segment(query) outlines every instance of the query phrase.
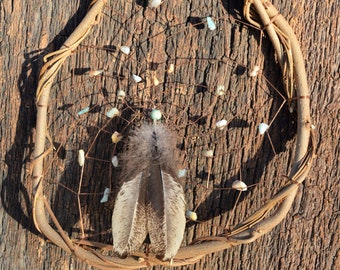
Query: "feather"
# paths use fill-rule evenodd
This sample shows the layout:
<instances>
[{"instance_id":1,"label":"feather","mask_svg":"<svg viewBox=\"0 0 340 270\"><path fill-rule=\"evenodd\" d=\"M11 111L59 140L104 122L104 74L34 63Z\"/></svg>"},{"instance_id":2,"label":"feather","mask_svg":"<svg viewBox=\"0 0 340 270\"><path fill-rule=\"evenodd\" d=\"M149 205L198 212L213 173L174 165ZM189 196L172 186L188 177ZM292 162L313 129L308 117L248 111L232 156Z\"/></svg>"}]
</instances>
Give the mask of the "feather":
<instances>
[{"instance_id":1,"label":"feather","mask_svg":"<svg viewBox=\"0 0 340 270\"><path fill-rule=\"evenodd\" d=\"M168 260L175 256L181 244L185 227L185 207L183 190L179 183L177 183L171 175L162 171L161 173L162 185L163 192L159 193L160 195L155 198L151 197L151 203L147 208L147 212L148 222L147 226L152 249L158 256L164 260ZM157 202L157 197L162 197L158 200Z\"/></svg>"},{"instance_id":2,"label":"feather","mask_svg":"<svg viewBox=\"0 0 340 270\"><path fill-rule=\"evenodd\" d=\"M117 196L114 210L112 218L113 229L112 230L114 242L114 249L121 257L125 257L139 248L142 244L147 234L145 226L146 219L145 209L143 205L145 203L140 201L144 199L138 196L141 180L142 172L133 179L123 184Z\"/></svg>"},{"instance_id":3,"label":"feather","mask_svg":"<svg viewBox=\"0 0 340 270\"><path fill-rule=\"evenodd\" d=\"M121 256L125 256L139 250L148 234L151 243L150 248L158 257L164 260L168 260L175 256L182 242L185 226L185 200L182 186L178 183L176 162L175 161L175 142L173 134L161 124L155 125L143 124L140 128L136 129L129 138L128 148L123 157L123 179L125 180L117 196L112 218L112 224L113 242L114 250Z\"/></svg>"}]
</instances>

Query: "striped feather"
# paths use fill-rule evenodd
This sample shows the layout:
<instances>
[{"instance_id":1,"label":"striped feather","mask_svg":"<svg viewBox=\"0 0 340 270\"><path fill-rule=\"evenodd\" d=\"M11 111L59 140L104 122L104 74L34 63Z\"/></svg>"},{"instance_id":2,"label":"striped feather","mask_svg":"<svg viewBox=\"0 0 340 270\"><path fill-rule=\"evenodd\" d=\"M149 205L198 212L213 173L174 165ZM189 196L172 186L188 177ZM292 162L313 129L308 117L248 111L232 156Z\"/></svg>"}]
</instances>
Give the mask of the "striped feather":
<instances>
[{"instance_id":1,"label":"striped feather","mask_svg":"<svg viewBox=\"0 0 340 270\"><path fill-rule=\"evenodd\" d=\"M140 248L148 233L151 242L150 249L159 257L164 260L168 260L175 256L181 244L185 227L185 200L182 186L178 183L175 156L175 141L173 135L162 125L150 125L144 124L140 128L135 130L133 134L129 139L128 148L123 158L124 162L124 179L132 179L124 182L117 196L116 202L112 218L113 245L116 252L122 256L132 253Z\"/></svg>"},{"instance_id":2,"label":"striped feather","mask_svg":"<svg viewBox=\"0 0 340 270\"><path fill-rule=\"evenodd\" d=\"M147 208L147 228L151 242L152 251L164 260L168 260L175 256L181 244L186 223L185 216L185 201L182 186L169 174L160 169L161 173L161 186L162 192L159 192L155 200L152 196L150 202Z\"/></svg>"},{"instance_id":3,"label":"striped feather","mask_svg":"<svg viewBox=\"0 0 340 270\"><path fill-rule=\"evenodd\" d=\"M142 172L133 179L123 184L117 196L112 218L112 222L113 230L112 228L114 250L122 257L125 257L140 248L147 234L145 225L146 223L145 202L145 198L139 197L142 176Z\"/></svg>"}]
</instances>

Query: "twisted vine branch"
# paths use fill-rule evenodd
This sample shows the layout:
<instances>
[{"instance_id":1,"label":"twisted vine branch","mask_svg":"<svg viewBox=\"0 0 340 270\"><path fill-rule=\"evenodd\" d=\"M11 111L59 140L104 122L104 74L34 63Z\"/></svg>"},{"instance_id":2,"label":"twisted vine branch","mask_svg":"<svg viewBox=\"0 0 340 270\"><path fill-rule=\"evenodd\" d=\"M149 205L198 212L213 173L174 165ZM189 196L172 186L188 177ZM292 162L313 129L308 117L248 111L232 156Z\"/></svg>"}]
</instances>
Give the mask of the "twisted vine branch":
<instances>
[{"instance_id":1,"label":"twisted vine branch","mask_svg":"<svg viewBox=\"0 0 340 270\"><path fill-rule=\"evenodd\" d=\"M294 200L299 186L305 179L311 167L314 156L315 146L314 136L311 127L309 97L309 93L303 59L299 44L292 29L286 20L269 1L259 0L246 0L244 6L244 16L250 23L267 31L269 37L272 42L282 71L286 94L290 103L296 100L298 117L297 140L293 165L289 175L290 183L283 188L263 206L228 233L215 237L206 237L195 241L190 245L181 248L173 260L172 265L177 266L195 263L205 255L226 249L236 245L249 243L272 230L275 226L285 218ZM98 23L105 0L95 0L91 3L88 13L76 29L59 50L44 57L46 62L41 70L37 90L37 120L32 179L34 192L33 217L36 228L52 242L66 251L94 266L101 269L139 268L154 265L166 265L170 263L158 260L152 254L147 256L142 252L123 260L115 257L104 256L94 248L105 249L113 247L103 244L75 240L68 237L63 230L50 207L48 202L43 193L44 176L43 171L43 160L51 150L46 148L47 110L51 85L57 73L64 62L89 33L93 25ZM53 229L49 223L46 210L58 230Z\"/></svg>"}]
</instances>

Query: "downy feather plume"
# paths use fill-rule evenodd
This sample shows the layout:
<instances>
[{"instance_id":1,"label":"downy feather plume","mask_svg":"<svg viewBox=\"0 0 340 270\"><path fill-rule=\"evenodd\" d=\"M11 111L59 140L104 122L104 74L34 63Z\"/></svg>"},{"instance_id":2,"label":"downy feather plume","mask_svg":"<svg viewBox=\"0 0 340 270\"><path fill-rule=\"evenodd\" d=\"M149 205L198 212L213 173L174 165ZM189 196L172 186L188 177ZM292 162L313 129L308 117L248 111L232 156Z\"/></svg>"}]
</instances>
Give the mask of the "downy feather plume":
<instances>
[{"instance_id":1,"label":"downy feather plume","mask_svg":"<svg viewBox=\"0 0 340 270\"><path fill-rule=\"evenodd\" d=\"M125 257L135 251L139 250L148 235L151 242L150 249L160 258L164 260L169 260L176 255L182 241L186 222L185 217L185 200L182 186L178 183L175 150L175 142L173 134L162 124L153 125L149 124L142 124L141 128L137 128L129 138L128 148L123 157L122 173L123 183L117 196L112 218L113 248L120 256Z\"/></svg>"}]
</instances>

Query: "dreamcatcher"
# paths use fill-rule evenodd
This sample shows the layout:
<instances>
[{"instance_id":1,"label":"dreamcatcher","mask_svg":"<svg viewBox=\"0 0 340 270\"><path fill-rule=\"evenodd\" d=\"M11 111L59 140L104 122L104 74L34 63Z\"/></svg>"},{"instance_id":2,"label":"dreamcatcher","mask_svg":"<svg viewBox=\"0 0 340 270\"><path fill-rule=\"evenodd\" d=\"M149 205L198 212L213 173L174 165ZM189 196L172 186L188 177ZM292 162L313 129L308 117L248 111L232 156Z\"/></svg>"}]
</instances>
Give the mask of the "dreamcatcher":
<instances>
[{"instance_id":1,"label":"dreamcatcher","mask_svg":"<svg viewBox=\"0 0 340 270\"><path fill-rule=\"evenodd\" d=\"M172 13L157 13L163 3L152 1L144 7L131 2L103 13L105 1L92 1L86 16L60 49L45 56L45 63L40 73L37 91L37 124L32 176L34 191L33 217L37 229L59 247L94 266L102 269L121 268L138 268L156 265L183 265L195 263L205 255L241 244L249 243L272 230L287 214L293 202L299 186L308 174L314 155L315 148L309 109L309 96L303 60L298 43L291 28L278 11L269 2L245 1L243 14L249 23L260 30L262 42L262 31L266 31L273 45L283 76L284 96L261 73L265 66L257 48L249 47L248 55L258 55L252 59L232 57L233 53L228 49L225 33L218 28L234 27L229 16L191 16L186 21L175 14L178 6L174 4ZM237 203L247 198L243 195L248 189L256 188L258 183L245 179L250 174L254 175L254 162L266 137L271 158L280 159L275 146L268 131L277 128L275 120L286 105L291 112L297 114L297 135L294 162L287 176L278 176L282 188L256 211L243 220L235 214ZM112 36L106 36L100 25L112 23ZM234 204L223 202L227 192L235 197ZM69 209L57 209L63 200L69 200ZM241 92L248 81L252 82L253 90ZM220 204L218 212L210 212L217 200ZM240 147L235 145L240 137L247 138ZM147 41L140 38L145 31L150 31ZM130 10L117 19L118 10ZM207 27L206 36L201 37L199 30ZM197 44L187 44L187 40L198 40ZM90 43L88 36L95 40L95 45ZM206 48L226 48L221 51ZM220 217L218 225L213 217ZM89 66L79 66L86 61ZM231 227L231 221L239 224Z\"/></svg>"}]
</instances>

